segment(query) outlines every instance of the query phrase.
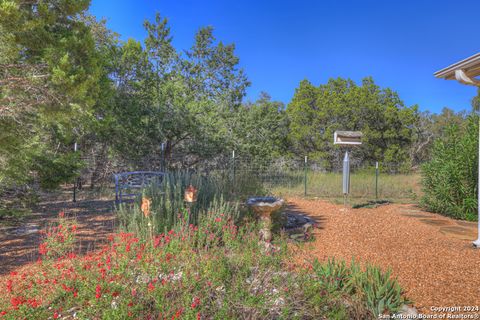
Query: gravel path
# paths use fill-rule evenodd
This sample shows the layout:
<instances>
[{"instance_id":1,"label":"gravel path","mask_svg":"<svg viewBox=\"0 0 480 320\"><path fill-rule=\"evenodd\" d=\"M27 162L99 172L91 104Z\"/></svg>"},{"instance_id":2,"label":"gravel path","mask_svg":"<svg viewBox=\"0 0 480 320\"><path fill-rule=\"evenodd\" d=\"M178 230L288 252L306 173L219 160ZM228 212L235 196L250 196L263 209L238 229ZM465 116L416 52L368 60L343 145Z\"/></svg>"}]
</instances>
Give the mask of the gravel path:
<instances>
[{"instance_id":1,"label":"gravel path","mask_svg":"<svg viewBox=\"0 0 480 320\"><path fill-rule=\"evenodd\" d=\"M319 227L315 232L315 240L297 249L296 256L303 262L311 261L315 258L326 260L331 256L349 261L354 257L362 263L367 262L386 268L391 268L406 292L407 296L421 312L428 313L432 306L480 306L480 249L474 249L471 243L476 237L476 223L458 221L434 214L424 212L412 205L386 205L373 209L349 209L343 212L343 206L319 200L290 199L289 210L307 214L318 222Z\"/></svg>"}]
</instances>

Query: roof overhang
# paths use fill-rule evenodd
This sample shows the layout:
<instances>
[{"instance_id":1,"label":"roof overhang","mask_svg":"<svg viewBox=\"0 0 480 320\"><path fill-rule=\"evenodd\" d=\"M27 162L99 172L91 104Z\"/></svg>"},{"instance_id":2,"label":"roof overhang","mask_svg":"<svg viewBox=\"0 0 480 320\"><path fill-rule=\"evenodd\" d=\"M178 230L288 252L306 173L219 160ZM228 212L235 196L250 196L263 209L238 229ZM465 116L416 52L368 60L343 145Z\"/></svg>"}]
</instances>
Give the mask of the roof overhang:
<instances>
[{"instance_id":1,"label":"roof overhang","mask_svg":"<svg viewBox=\"0 0 480 320\"><path fill-rule=\"evenodd\" d=\"M434 77L441 78L448 80L457 80L465 84L475 85L480 86L480 80L474 78L480 76L480 52L474 55L451 65L434 73Z\"/></svg>"},{"instance_id":2,"label":"roof overhang","mask_svg":"<svg viewBox=\"0 0 480 320\"><path fill-rule=\"evenodd\" d=\"M362 132L358 131L335 131L334 134L334 144L345 145L361 145Z\"/></svg>"}]
</instances>

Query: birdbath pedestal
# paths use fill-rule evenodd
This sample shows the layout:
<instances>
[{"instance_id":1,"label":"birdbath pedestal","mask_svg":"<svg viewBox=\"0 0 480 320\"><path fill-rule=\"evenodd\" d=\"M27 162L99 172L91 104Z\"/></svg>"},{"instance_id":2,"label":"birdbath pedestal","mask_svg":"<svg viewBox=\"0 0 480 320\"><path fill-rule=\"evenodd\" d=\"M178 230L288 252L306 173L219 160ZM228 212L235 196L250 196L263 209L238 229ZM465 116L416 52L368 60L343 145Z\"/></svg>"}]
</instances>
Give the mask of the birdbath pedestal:
<instances>
[{"instance_id":1,"label":"birdbath pedestal","mask_svg":"<svg viewBox=\"0 0 480 320\"><path fill-rule=\"evenodd\" d=\"M261 228L260 235L262 240L266 242L270 242L272 238L272 234L271 230L272 224L272 214L282 208L284 204L284 200L279 198L271 197L254 197L247 200L247 204L254 212L256 216L260 219L261 223Z\"/></svg>"}]
</instances>

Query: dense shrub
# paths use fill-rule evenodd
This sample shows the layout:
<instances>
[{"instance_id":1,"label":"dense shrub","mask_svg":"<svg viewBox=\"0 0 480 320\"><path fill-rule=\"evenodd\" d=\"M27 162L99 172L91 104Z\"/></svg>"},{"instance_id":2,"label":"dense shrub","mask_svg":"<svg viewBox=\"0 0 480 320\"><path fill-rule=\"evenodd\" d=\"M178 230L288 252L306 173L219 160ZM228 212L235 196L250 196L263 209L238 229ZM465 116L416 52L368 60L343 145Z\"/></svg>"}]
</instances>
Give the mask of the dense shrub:
<instances>
[{"instance_id":1,"label":"dense shrub","mask_svg":"<svg viewBox=\"0 0 480 320\"><path fill-rule=\"evenodd\" d=\"M80 173L80 171L84 164L80 158L78 153L68 153L59 155L50 154L42 155L35 158L35 163L33 167L37 172L38 179L41 187L45 189L50 190L57 188L61 183L71 183Z\"/></svg>"},{"instance_id":2,"label":"dense shrub","mask_svg":"<svg viewBox=\"0 0 480 320\"><path fill-rule=\"evenodd\" d=\"M422 201L423 205L428 209L457 219L476 220L477 200L478 145L478 116L470 115L467 120L466 127L451 126L446 131L445 137L435 142L432 154L432 160L425 164L422 168L424 195Z\"/></svg>"}]
</instances>

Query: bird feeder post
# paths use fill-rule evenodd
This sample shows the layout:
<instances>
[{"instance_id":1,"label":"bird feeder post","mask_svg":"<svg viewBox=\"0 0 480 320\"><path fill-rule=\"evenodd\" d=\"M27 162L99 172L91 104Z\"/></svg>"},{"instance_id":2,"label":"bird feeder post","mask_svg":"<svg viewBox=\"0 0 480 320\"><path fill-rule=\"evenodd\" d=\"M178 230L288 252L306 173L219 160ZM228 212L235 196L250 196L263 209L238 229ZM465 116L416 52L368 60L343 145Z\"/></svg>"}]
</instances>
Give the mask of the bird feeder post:
<instances>
[{"instance_id":1,"label":"bird feeder post","mask_svg":"<svg viewBox=\"0 0 480 320\"><path fill-rule=\"evenodd\" d=\"M361 139L362 133L358 131L334 131L334 144L349 146L360 145L362 144ZM347 149L344 156L343 165L343 177L342 181L343 187L344 205L346 211L347 202L350 191L350 159L349 154Z\"/></svg>"},{"instance_id":2,"label":"bird feeder post","mask_svg":"<svg viewBox=\"0 0 480 320\"><path fill-rule=\"evenodd\" d=\"M345 208L347 204L347 200L350 188L350 161L348 151L346 151L345 154L343 162L343 187L344 203Z\"/></svg>"}]
</instances>

